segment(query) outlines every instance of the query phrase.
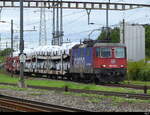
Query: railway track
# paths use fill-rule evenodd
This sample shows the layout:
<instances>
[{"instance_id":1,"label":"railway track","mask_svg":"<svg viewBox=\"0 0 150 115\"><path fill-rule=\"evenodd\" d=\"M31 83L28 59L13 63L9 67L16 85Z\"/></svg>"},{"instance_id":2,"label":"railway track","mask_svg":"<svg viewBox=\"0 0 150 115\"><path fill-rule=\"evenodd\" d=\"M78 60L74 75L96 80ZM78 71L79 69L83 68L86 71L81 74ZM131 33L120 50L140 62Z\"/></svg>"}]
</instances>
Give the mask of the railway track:
<instances>
[{"instance_id":1,"label":"railway track","mask_svg":"<svg viewBox=\"0 0 150 115\"><path fill-rule=\"evenodd\" d=\"M142 89L140 90L144 89L145 86L138 85L128 84L102 84L100 85L107 86L118 87L129 88L138 89ZM146 86L148 90L149 88L150 90L150 86Z\"/></svg>"},{"instance_id":2,"label":"railway track","mask_svg":"<svg viewBox=\"0 0 150 115\"><path fill-rule=\"evenodd\" d=\"M12 112L88 112L88 111L72 108L64 107L62 106L54 105L43 103L27 100L13 97L2 95L0 95L0 110L5 112L5 111L9 112L7 111Z\"/></svg>"},{"instance_id":3,"label":"railway track","mask_svg":"<svg viewBox=\"0 0 150 115\"><path fill-rule=\"evenodd\" d=\"M110 84L107 84L107 83L100 83L96 85L100 85L101 86L102 85L102 86L111 86L111 87L123 87L123 88L133 88L133 89L139 89L142 90L143 89L144 90L145 86L142 86L142 85L133 85L133 84L115 84L115 83L110 83ZM146 86L147 89L150 89L150 86ZM50 79L50 78L44 78L44 79ZM65 80L65 81L70 81L70 80ZM35 77L31 77L31 78L35 78ZM40 77L36 77L40 79ZM75 81L71 81L71 82L75 82ZM84 84L88 84L88 83L84 83ZM29 77L29 76L26 76L26 77ZM52 79L52 80L55 80L55 79ZM59 80L59 79L56 79L56 80ZM62 79L60 79L61 81ZM83 82L81 82L82 84Z\"/></svg>"},{"instance_id":4,"label":"railway track","mask_svg":"<svg viewBox=\"0 0 150 115\"><path fill-rule=\"evenodd\" d=\"M117 92L103 91L88 90L75 89L65 88L48 87L40 86L34 86L28 85L28 88L38 89L42 89L51 90L49 91L53 90L64 91L69 92L80 93L95 94L101 95L112 96L116 96L130 98L142 99L146 100L150 99L150 95L146 94L140 94L126 93ZM0 84L7 85L17 86L16 84L4 83L0 83Z\"/></svg>"}]
</instances>

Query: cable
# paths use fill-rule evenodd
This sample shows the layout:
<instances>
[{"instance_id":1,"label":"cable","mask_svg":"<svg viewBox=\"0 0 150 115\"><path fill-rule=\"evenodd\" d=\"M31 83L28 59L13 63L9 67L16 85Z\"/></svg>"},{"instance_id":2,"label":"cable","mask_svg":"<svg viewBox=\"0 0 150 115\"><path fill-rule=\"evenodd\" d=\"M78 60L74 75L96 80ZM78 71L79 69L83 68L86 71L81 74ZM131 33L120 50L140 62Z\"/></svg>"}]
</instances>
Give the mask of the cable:
<instances>
[{"instance_id":1,"label":"cable","mask_svg":"<svg viewBox=\"0 0 150 115\"><path fill-rule=\"evenodd\" d=\"M80 12L73 13L75 12L65 15L63 15L63 18L73 15L78 14L82 12L84 11L82 11ZM27 24L25 25L29 25L28 26L37 24L41 21L38 21L33 23ZM52 18L48 18L47 20L46 18L46 21L49 20L53 19Z\"/></svg>"},{"instance_id":2,"label":"cable","mask_svg":"<svg viewBox=\"0 0 150 115\"><path fill-rule=\"evenodd\" d=\"M64 24L65 26L65 27L74 23L78 21L82 18L86 16L86 13L85 15L78 17L73 20L69 22L65 22L68 24Z\"/></svg>"}]
</instances>

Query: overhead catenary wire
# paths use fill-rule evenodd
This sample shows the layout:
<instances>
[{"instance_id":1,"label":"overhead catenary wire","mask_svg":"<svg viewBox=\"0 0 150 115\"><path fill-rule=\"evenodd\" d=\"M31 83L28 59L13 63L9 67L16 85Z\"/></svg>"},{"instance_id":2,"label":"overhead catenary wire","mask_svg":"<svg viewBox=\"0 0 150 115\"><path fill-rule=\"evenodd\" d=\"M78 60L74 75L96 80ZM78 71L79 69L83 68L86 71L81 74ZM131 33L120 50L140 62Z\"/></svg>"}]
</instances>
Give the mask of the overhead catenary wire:
<instances>
[{"instance_id":1,"label":"overhead catenary wire","mask_svg":"<svg viewBox=\"0 0 150 115\"><path fill-rule=\"evenodd\" d=\"M85 11L82 11L78 12L71 12L73 13L63 15L63 19L64 18L68 17L72 15L81 14L82 12L86 12ZM40 23L40 21L38 21L31 23L25 25L27 26L34 25ZM49 18L47 18L46 21L51 20L53 18L51 17Z\"/></svg>"},{"instance_id":2,"label":"overhead catenary wire","mask_svg":"<svg viewBox=\"0 0 150 115\"><path fill-rule=\"evenodd\" d=\"M64 25L67 26L72 24L78 21L80 21L80 19L84 19L82 18L86 16L86 14L81 16L80 16L68 22L65 23L68 23Z\"/></svg>"}]
</instances>

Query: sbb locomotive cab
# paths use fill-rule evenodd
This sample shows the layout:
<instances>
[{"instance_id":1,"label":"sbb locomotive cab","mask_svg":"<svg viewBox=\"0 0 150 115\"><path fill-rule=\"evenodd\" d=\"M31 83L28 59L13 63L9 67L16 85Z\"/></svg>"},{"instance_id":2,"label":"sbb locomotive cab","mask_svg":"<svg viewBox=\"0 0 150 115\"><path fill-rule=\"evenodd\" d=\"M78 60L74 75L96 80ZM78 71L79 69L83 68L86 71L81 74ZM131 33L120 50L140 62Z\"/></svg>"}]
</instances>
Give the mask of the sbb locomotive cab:
<instances>
[{"instance_id":1,"label":"sbb locomotive cab","mask_svg":"<svg viewBox=\"0 0 150 115\"><path fill-rule=\"evenodd\" d=\"M98 81L107 82L119 82L124 80L126 74L127 66L126 52L126 48L125 45L118 43L96 43L94 49L94 57L93 64L96 76L96 78Z\"/></svg>"}]
</instances>

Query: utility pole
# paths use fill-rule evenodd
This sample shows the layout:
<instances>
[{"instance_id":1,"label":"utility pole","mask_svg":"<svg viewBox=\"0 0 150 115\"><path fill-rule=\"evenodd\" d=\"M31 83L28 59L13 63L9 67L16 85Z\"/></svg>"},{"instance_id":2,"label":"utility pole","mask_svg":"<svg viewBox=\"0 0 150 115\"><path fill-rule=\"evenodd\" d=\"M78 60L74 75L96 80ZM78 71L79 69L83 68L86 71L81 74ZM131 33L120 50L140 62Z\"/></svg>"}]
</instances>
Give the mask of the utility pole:
<instances>
[{"instance_id":1,"label":"utility pole","mask_svg":"<svg viewBox=\"0 0 150 115\"><path fill-rule=\"evenodd\" d=\"M11 20L11 59L13 56L13 20ZM11 77L13 77L13 71L11 71ZM13 62L11 62L11 63L13 67Z\"/></svg>"},{"instance_id":2,"label":"utility pole","mask_svg":"<svg viewBox=\"0 0 150 115\"><path fill-rule=\"evenodd\" d=\"M90 25L90 17L91 9L86 9L86 10L88 17L88 25Z\"/></svg>"},{"instance_id":3,"label":"utility pole","mask_svg":"<svg viewBox=\"0 0 150 115\"><path fill-rule=\"evenodd\" d=\"M53 29L52 32L53 30L52 35L52 45L55 45L55 7L53 7L53 21L52 19L53 24L52 25ZM53 0L53 6L55 6L55 2L54 1L56 0Z\"/></svg>"},{"instance_id":4,"label":"utility pole","mask_svg":"<svg viewBox=\"0 0 150 115\"><path fill-rule=\"evenodd\" d=\"M63 13L62 4L62 0L60 0L61 4L60 2L60 8L61 6L60 11L60 45L64 44L63 43L63 34L64 36L63 29Z\"/></svg>"},{"instance_id":5,"label":"utility pole","mask_svg":"<svg viewBox=\"0 0 150 115\"><path fill-rule=\"evenodd\" d=\"M1 18L2 6L0 9L0 21L1 19Z\"/></svg>"},{"instance_id":6,"label":"utility pole","mask_svg":"<svg viewBox=\"0 0 150 115\"><path fill-rule=\"evenodd\" d=\"M123 19L123 42L125 45L125 19Z\"/></svg>"},{"instance_id":7,"label":"utility pole","mask_svg":"<svg viewBox=\"0 0 150 115\"><path fill-rule=\"evenodd\" d=\"M1 22L1 17L2 7L0 9L0 20ZM0 34L0 51L1 49L1 32Z\"/></svg>"},{"instance_id":8,"label":"utility pole","mask_svg":"<svg viewBox=\"0 0 150 115\"><path fill-rule=\"evenodd\" d=\"M1 32L0 35L0 52L1 50L1 44L2 46L1 41Z\"/></svg>"},{"instance_id":9,"label":"utility pole","mask_svg":"<svg viewBox=\"0 0 150 115\"><path fill-rule=\"evenodd\" d=\"M110 36L109 35L109 22L108 24L109 20L108 14L109 15L108 13L110 0L109 1L108 5L107 3L106 16L106 38L108 41Z\"/></svg>"},{"instance_id":10,"label":"utility pole","mask_svg":"<svg viewBox=\"0 0 150 115\"><path fill-rule=\"evenodd\" d=\"M59 27L59 7L58 9L59 5L58 1L60 0L57 0L57 4L56 13L56 33L57 39L56 37L58 46L60 42L59 35L60 34Z\"/></svg>"},{"instance_id":11,"label":"utility pole","mask_svg":"<svg viewBox=\"0 0 150 115\"><path fill-rule=\"evenodd\" d=\"M23 33L23 28L24 30L23 25L23 0L20 0L20 56L23 55L24 47ZM24 62L21 62L20 60L20 80L19 85L21 88L25 88L25 84L24 75Z\"/></svg>"},{"instance_id":12,"label":"utility pole","mask_svg":"<svg viewBox=\"0 0 150 115\"><path fill-rule=\"evenodd\" d=\"M7 47L8 42L6 42L6 50L8 46Z\"/></svg>"}]
</instances>

